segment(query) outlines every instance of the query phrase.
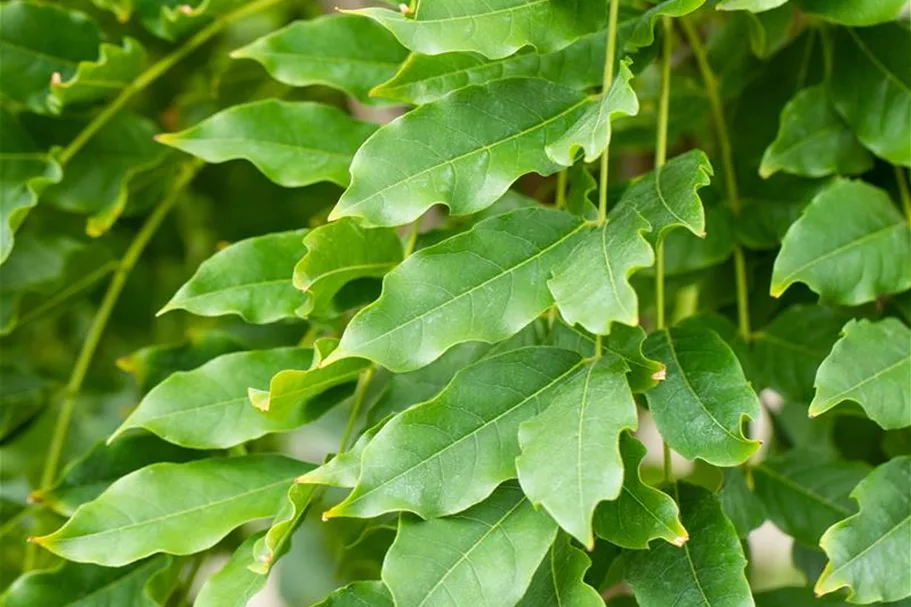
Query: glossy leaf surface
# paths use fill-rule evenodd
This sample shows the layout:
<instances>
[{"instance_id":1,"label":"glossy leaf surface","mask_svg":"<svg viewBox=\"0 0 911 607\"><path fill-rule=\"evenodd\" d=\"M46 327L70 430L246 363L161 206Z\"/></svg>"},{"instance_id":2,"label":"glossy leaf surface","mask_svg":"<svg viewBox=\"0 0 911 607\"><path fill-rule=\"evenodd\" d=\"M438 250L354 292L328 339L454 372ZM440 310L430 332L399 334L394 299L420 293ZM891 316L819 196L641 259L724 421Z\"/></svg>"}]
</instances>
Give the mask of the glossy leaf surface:
<instances>
[{"instance_id":1,"label":"glossy leaf surface","mask_svg":"<svg viewBox=\"0 0 911 607\"><path fill-rule=\"evenodd\" d=\"M268 577L249 570L249 566L253 563L253 546L265 533L261 532L249 537L235 550L230 559L221 569L210 577L202 587L194 602L194 607L246 607L248 603L265 585Z\"/></svg>"}]
</instances>

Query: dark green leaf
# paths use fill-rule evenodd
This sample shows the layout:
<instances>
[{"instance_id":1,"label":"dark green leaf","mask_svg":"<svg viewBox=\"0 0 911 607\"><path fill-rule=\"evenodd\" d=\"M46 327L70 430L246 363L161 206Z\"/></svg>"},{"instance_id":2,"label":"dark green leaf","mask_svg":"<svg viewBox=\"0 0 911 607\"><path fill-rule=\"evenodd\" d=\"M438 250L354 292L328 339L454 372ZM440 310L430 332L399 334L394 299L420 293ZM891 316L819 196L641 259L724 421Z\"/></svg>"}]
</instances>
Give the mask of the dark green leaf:
<instances>
[{"instance_id":1,"label":"dark green leaf","mask_svg":"<svg viewBox=\"0 0 911 607\"><path fill-rule=\"evenodd\" d=\"M21 426L29 421L44 407L48 394L49 382L37 375L10 367L0 367L0 385L2 389L0 396L0 443Z\"/></svg>"},{"instance_id":2,"label":"dark green leaf","mask_svg":"<svg viewBox=\"0 0 911 607\"><path fill-rule=\"evenodd\" d=\"M764 523L768 517L762 502L757 497L748 485L746 477L740 468L727 468L723 470L724 480L721 488L718 494L718 498L727 517L731 520L740 538L745 539L749 533Z\"/></svg>"},{"instance_id":3,"label":"dark green leaf","mask_svg":"<svg viewBox=\"0 0 911 607\"><path fill-rule=\"evenodd\" d=\"M392 597L387 587L380 581L356 581L332 593L324 600L313 607L394 607Z\"/></svg>"},{"instance_id":4,"label":"dark green leaf","mask_svg":"<svg viewBox=\"0 0 911 607\"><path fill-rule=\"evenodd\" d=\"M855 26L868 26L900 19L903 13L907 16L907 2L903 0L866 0L862 2L854 2L850 0L794 0L796 5L804 12L842 25Z\"/></svg>"},{"instance_id":5,"label":"dark green leaf","mask_svg":"<svg viewBox=\"0 0 911 607\"><path fill-rule=\"evenodd\" d=\"M569 607L603 607L604 603L597 591L583 581L583 577L592 563L584 552L572 546L566 534L559 534L538 568L525 594L516 607L551 607L555 605Z\"/></svg>"}]
</instances>

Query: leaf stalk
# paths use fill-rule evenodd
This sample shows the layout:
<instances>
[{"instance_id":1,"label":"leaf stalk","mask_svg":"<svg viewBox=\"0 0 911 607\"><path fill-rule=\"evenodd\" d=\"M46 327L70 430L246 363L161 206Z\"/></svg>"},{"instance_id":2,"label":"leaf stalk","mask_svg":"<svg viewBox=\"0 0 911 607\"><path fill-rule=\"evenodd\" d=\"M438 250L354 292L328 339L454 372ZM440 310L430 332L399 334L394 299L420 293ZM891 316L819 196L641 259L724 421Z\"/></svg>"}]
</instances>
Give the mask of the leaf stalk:
<instances>
[{"instance_id":1,"label":"leaf stalk","mask_svg":"<svg viewBox=\"0 0 911 607\"><path fill-rule=\"evenodd\" d=\"M607 45L602 85L602 96L607 96L613 81L616 52L617 25L619 9L619 0L610 0L609 17L607 39ZM606 222L607 214L607 195L609 164L609 140L600 158L599 191L599 202L598 223L602 225ZM599 351L595 356L601 356Z\"/></svg>"}]
</instances>

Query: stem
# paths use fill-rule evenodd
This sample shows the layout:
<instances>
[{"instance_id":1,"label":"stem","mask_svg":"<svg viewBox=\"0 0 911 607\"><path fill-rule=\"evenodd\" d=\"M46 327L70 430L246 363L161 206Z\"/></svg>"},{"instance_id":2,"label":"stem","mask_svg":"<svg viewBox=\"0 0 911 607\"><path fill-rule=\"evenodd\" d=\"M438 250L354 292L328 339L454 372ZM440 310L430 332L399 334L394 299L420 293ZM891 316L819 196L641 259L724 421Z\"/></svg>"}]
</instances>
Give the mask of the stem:
<instances>
[{"instance_id":1,"label":"stem","mask_svg":"<svg viewBox=\"0 0 911 607\"><path fill-rule=\"evenodd\" d=\"M669 115L670 84L672 52L672 29L669 17L662 17L663 38L661 64L661 88L656 138L655 169L659 173L666 162ZM663 239L659 236L656 253L656 287L657 329L662 329L666 327L665 306L665 248Z\"/></svg>"},{"instance_id":2,"label":"stem","mask_svg":"<svg viewBox=\"0 0 911 607\"><path fill-rule=\"evenodd\" d=\"M667 483L671 483L673 479L672 457L670 448L666 442L662 442L663 452L663 459L664 481Z\"/></svg>"},{"instance_id":3,"label":"stem","mask_svg":"<svg viewBox=\"0 0 911 607\"><path fill-rule=\"evenodd\" d=\"M619 0L610 0L609 18L607 40L607 46L602 85L602 96L606 98L609 92L612 83L616 51L616 38L619 4ZM607 211L607 196L609 161L609 141L601 156L599 180L599 206L598 223L603 225L606 221ZM596 355L600 357L600 350Z\"/></svg>"},{"instance_id":4,"label":"stem","mask_svg":"<svg viewBox=\"0 0 911 607\"><path fill-rule=\"evenodd\" d=\"M66 165L100 129L112 119L137 93L141 92L174 66L211 39L223 29L238 20L279 3L284 0L255 0L217 19L191 37L179 47L148 68L122 90L59 154L57 158L60 165Z\"/></svg>"},{"instance_id":5,"label":"stem","mask_svg":"<svg viewBox=\"0 0 911 607\"><path fill-rule=\"evenodd\" d=\"M897 165L894 167L901 201L905 212L911 225L911 192L909 192L909 187L905 178L904 169L900 166Z\"/></svg>"},{"instance_id":6,"label":"stem","mask_svg":"<svg viewBox=\"0 0 911 607\"><path fill-rule=\"evenodd\" d=\"M723 163L728 206L738 220L741 213L741 204L736 177L732 148L716 77L709 63L705 48L699 35L688 19L682 18L680 23L695 58L711 105L712 117ZM751 334L745 257L741 244L736 244L734 249L739 333L743 341L750 342Z\"/></svg>"},{"instance_id":7,"label":"stem","mask_svg":"<svg viewBox=\"0 0 911 607\"><path fill-rule=\"evenodd\" d=\"M566 169L559 171L557 178L555 206L558 210L564 208L566 200L566 196L568 173Z\"/></svg>"},{"instance_id":8,"label":"stem","mask_svg":"<svg viewBox=\"0 0 911 607\"><path fill-rule=\"evenodd\" d=\"M362 408L366 393L374 376L376 369L375 365L371 365L364 373L361 378L356 389L352 409L340 444L339 453L345 452L349 447L348 443L353 433L353 430Z\"/></svg>"},{"instance_id":9,"label":"stem","mask_svg":"<svg viewBox=\"0 0 911 607\"><path fill-rule=\"evenodd\" d=\"M404 251L404 258L409 257L414 251L419 233L420 232L421 218L418 218L412 223Z\"/></svg>"}]
</instances>

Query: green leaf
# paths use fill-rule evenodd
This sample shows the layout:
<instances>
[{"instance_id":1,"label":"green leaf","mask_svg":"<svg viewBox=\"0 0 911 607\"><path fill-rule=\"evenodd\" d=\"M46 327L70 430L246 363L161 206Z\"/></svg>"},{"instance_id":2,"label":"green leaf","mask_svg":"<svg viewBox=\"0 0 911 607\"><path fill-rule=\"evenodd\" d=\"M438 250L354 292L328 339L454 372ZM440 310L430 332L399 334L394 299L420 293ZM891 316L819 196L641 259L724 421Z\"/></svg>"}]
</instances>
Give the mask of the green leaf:
<instances>
[{"instance_id":1,"label":"green leaf","mask_svg":"<svg viewBox=\"0 0 911 607\"><path fill-rule=\"evenodd\" d=\"M51 383L36 374L11 367L0 366L0 385L2 389L0 396L0 444L44 408Z\"/></svg>"},{"instance_id":2,"label":"green leaf","mask_svg":"<svg viewBox=\"0 0 911 607\"><path fill-rule=\"evenodd\" d=\"M622 359L608 356L583 366L572 378L568 378L544 411L522 424L519 429L520 455L515 462L519 480L523 490L533 504L543 506L559 525L589 549L593 547L592 515L599 502L617 498L621 491L624 475L624 463L621 457L619 442L622 430L635 430L638 423L636 405L626 379L628 368Z\"/></svg>"},{"instance_id":3,"label":"green leaf","mask_svg":"<svg viewBox=\"0 0 911 607\"><path fill-rule=\"evenodd\" d=\"M95 563L107 566L121 566L157 552L182 555L195 553L209 548L235 528L247 522L269 516L294 478L308 469L307 464L276 455L250 455L241 457L207 459L181 464L164 463L152 465L122 477L94 501L82 506L67 523L53 534L33 539L36 543L69 560Z\"/></svg>"},{"instance_id":4,"label":"green leaf","mask_svg":"<svg viewBox=\"0 0 911 607\"><path fill-rule=\"evenodd\" d=\"M574 242L584 225L580 219L565 213L539 208L528 208L494 217L478 224L471 230L413 254L384 278L383 292L379 299L359 312L346 328L338 348L327 360L353 356L367 358L395 372L409 371L428 364L454 345L469 341L497 342L514 335L554 303L545 282L553 268L570 254Z\"/></svg>"},{"instance_id":5,"label":"green leaf","mask_svg":"<svg viewBox=\"0 0 911 607\"><path fill-rule=\"evenodd\" d=\"M804 12L817 17L843 25L852 26L868 26L898 20L902 17L903 11L907 11L907 0L866 0L862 2L854 2L850 0L794 0L795 4Z\"/></svg>"},{"instance_id":6,"label":"green leaf","mask_svg":"<svg viewBox=\"0 0 911 607\"><path fill-rule=\"evenodd\" d=\"M283 555L287 549L292 535L301 519L305 514L314 496L315 487L302 484L296 482L289 489L285 500L276 514L269 529L264 537L256 542L252 549L254 560L247 565L251 571L265 576L269 573L276 560Z\"/></svg>"},{"instance_id":7,"label":"green leaf","mask_svg":"<svg viewBox=\"0 0 911 607\"><path fill-rule=\"evenodd\" d=\"M435 55L411 54L394 76L371 90L372 95L418 105L425 104L438 100L453 91L473 85L480 85L505 78L520 77L540 78L575 89L583 90L601 83L606 45L606 34L602 31L584 36L566 48L547 54L522 52L495 60L488 60L482 55L466 52L458 52Z\"/></svg>"},{"instance_id":8,"label":"green leaf","mask_svg":"<svg viewBox=\"0 0 911 607\"><path fill-rule=\"evenodd\" d=\"M100 567L96 565L67 562L55 570L32 571L18 578L3 596L3 607L56 607L113 605L135 607L156 607L161 604L154 596L155 585L161 583L164 578L172 578L172 558L161 556L137 564L114 568Z\"/></svg>"},{"instance_id":9,"label":"green leaf","mask_svg":"<svg viewBox=\"0 0 911 607\"><path fill-rule=\"evenodd\" d=\"M849 175L864 173L872 167L872 157L859 143L853 133L836 112L830 101L824 86L818 85L799 91L782 110L778 135L765 151L759 171L763 177L768 177L780 170L805 177L822 177L834 174Z\"/></svg>"},{"instance_id":10,"label":"green leaf","mask_svg":"<svg viewBox=\"0 0 911 607\"><path fill-rule=\"evenodd\" d=\"M323 181L329 181L345 187L348 183L348 168L354 154L365 140L376 130L375 125L357 120L335 107L312 102L291 102L274 99L267 99L231 107L184 131L159 135L156 140L213 163L242 159L250 161L270 180L284 187L300 187Z\"/></svg>"},{"instance_id":11,"label":"green leaf","mask_svg":"<svg viewBox=\"0 0 911 607\"><path fill-rule=\"evenodd\" d=\"M716 6L717 10L725 10L729 11L746 10L755 13L767 11L783 5L790 0L722 0Z\"/></svg>"},{"instance_id":12,"label":"green leaf","mask_svg":"<svg viewBox=\"0 0 911 607\"><path fill-rule=\"evenodd\" d=\"M101 43L96 61L80 61L74 74L66 80L51 78L50 89L47 104L53 113L58 114L68 106L101 100L112 96L134 81L141 71L145 60L145 50L136 40L126 37L123 41L122 47L113 44Z\"/></svg>"},{"instance_id":13,"label":"green leaf","mask_svg":"<svg viewBox=\"0 0 911 607\"><path fill-rule=\"evenodd\" d=\"M391 78L409 54L387 30L369 19L353 15L333 14L306 21L297 21L231 53L232 58L247 58L262 64L272 77L286 84L294 86L324 85L344 91L365 103L377 102L370 97L370 89Z\"/></svg>"},{"instance_id":14,"label":"green leaf","mask_svg":"<svg viewBox=\"0 0 911 607\"><path fill-rule=\"evenodd\" d=\"M655 40L655 26L662 17L678 18L695 11L704 4L706 0L664 0L649 8L639 16L630 24L618 31L618 38L623 47L628 51L632 51L638 48L651 46Z\"/></svg>"},{"instance_id":15,"label":"green leaf","mask_svg":"<svg viewBox=\"0 0 911 607\"><path fill-rule=\"evenodd\" d=\"M566 166L572 165L580 149L584 150L584 162L591 163L598 159L611 141L611 122L622 116L635 116L639 110L639 104L635 92L630 84L633 76L629 68L629 60L620 62L618 72L606 94L601 94L595 102L587 107L571 126L555 140L546 145L547 154L554 162Z\"/></svg>"},{"instance_id":16,"label":"green leaf","mask_svg":"<svg viewBox=\"0 0 911 607\"><path fill-rule=\"evenodd\" d=\"M587 225L577 245L554 270L548 286L564 319L570 324L579 324L592 333L608 334L614 321L635 327L639 322L637 294L629 282L629 277L637 270L654 264L654 252L643 234L651 227L633 207L616 207L604 225Z\"/></svg>"},{"instance_id":17,"label":"green leaf","mask_svg":"<svg viewBox=\"0 0 911 607\"><path fill-rule=\"evenodd\" d=\"M885 192L863 182L838 180L820 192L812 201L801 218L792 225L785 236L772 273L771 294L779 297L793 282L803 282L820 295L821 300L846 305L858 305L888 294L900 292L911 288L911 258L905 254L911 247L911 229Z\"/></svg>"},{"instance_id":18,"label":"green leaf","mask_svg":"<svg viewBox=\"0 0 911 607\"><path fill-rule=\"evenodd\" d=\"M151 390L109 440L113 440L130 428L144 428L172 443L195 449L227 448L270 433L289 431L315 418L313 413L307 405L291 411L283 418L266 417L249 403L247 393L249 386L265 386L277 372L291 368L307 369L312 361L312 350L300 348L280 348L278 349L235 353L221 356L193 370L175 373ZM324 408L316 405L317 412L322 413Z\"/></svg>"},{"instance_id":19,"label":"green leaf","mask_svg":"<svg viewBox=\"0 0 911 607\"><path fill-rule=\"evenodd\" d=\"M818 370L815 383L816 394L811 403L809 412L812 417L818 416L846 400L854 401L861 405L868 416L885 429L897 429L911 426L911 388L907 380L911 375L911 329L897 319L887 318L877 322L862 319L849 321L842 330L842 335Z\"/></svg>"},{"instance_id":20,"label":"green leaf","mask_svg":"<svg viewBox=\"0 0 911 607\"><path fill-rule=\"evenodd\" d=\"M763 504L748 485L744 472L739 468L725 468L723 472L724 478L722 486L718 493L718 498L726 515L731 521L741 539L746 539L751 532L763 524L767 519L767 513Z\"/></svg>"},{"instance_id":21,"label":"green leaf","mask_svg":"<svg viewBox=\"0 0 911 607\"><path fill-rule=\"evenodd\" d=\"M172 310L181 309L200 316L215 316L235 313L249 323L264 324L287 318L293 318L303 299L292 283L292 274L296 261L308 250L301 242L308 230L303 229L287 232L277 232L240 241L218 252L202 263L196 272L158 313L160 315Z\"/></svg>"},{"instance_id":22,"label":"green leaf","mask_svg":"<svg viewBox=\"0 0 911 607\"><path fill-rule=\"evenodd\" d=\"M739 241L747 248L761 250L777 248L789 228L801 215L811 199L833 181L828 179L814 180L801 178L780 172L770 178L753 184L745 189L741 200L742 206L741 219L733 225Z\"/></svg>"},{"instance_id":23,"label":"green leaf","mask_svg":"<svg viewBox=\"0 0 911 607\"><path fill-rule=\"evenodd\" d=\"M911 596L911 578L906 574L911 568L911 553L907 549L907 538L911 532L911 457L903 455L875 468L852 492L850 496L858 502L860 512L828 528L820 543L830 560L816 584L816 594L825 594L847 586L849 600L858 603L870 603L880 601L893 601Z\"/></svg>"},{"instance_id":24,"label":"green leaf","mask_svg":"<svg viewBox=\"0 0 911 607\"><path fill-rule=\"evenodd\" d=\"M294 268L294 286L304 292L307 299L298 311L302 316L331 317L337 312L332 300L345 285L357 279L381 277L403 260L402 245L394 230L381 228L377 229L364 228L352 219L343 219L319 227L309 232L303 241L306 253Z\"/></svg>"},{"instance_id":25,"label":"green leaf","mask_svg":"<svg viewBox=\"0 0 911 607\"><path fill-rule=\"evenodd\" d=\"M558 391L585 367L582 357L569 351L540 346L514 350L477 362L457 374L447 388L434 399L409 408L388 422L367 445L363 452L361 473L357 485L344 501L327 512L324 517L341 516L372 517L385 512L406 510L427 518L457 513L485 498L501 483L516 476L515 458L520 454L518 431L520 424L547 407Z\"/></svg>"},{"instance_id":26,"label":"green leaf","mask_svg":"<svg viewBox=\"0 0 911 607\"><path fill-rule=\"evenodd\" d=\"M553 3L536 0L468 0L455 5L445 0L424 0L415 15L379 8L368 8L352 12L374 19L392 32L401 43L412 50L429 56L456 51L470 51L479 53L491 59L507 57L526 46L533 46L540 53L552 52L567 46L582 36L601 29L607 23L607 4L598 2Z\"/></svg>"},{"instance_id":27,"label":"green leaf","mask_svg":"<svg viewBox=\"0 0 911 607\"><path fill-rule=\"evenodd\" d=\"M875 154L895 164L911 166L911 139L905 136L911 129L911 55L894 50L902 48L907 41L907 30L901 26L889 24L873 28L854 29L840 28L836 29L834 64L838 66L837 76L830 79L828 89L834 106L855 132L858 139Z\"/></svg>"},{"instance_id":28,"label":"green leaf","mask_svg":"<svg viewBox=\"0 0 911 607\"><path fill-rule=\"evenodd\" d=\"M704 489L681 483L676 486L684 526L690 531L690 540L680 547L662 543L647 551L628 552L624 554L626 575L640 607L666 607L673 604L712 607L746 607L754 604L744 571L747 561L733 525L725 516L716 497Z\"/></svg>"},{"instance_id":29,"label":"green leaf","mask_svg":"<svg viewBox=\"0 0 911 607\"><path fill-rule=\"evenodd\" d=\"M150 120L128 112L121 112L104 125L68 163L63 179L46 190L42 199L65 211L91 215L85 231L91 236L99 236L109 230L123 212L127 202L129 181L139 172L150 169L163 161L167 150L152 139L158 130L156 125Z\"/></svg>"},{"instance_id":30,"label":"green leaf","mask_svg":"<svg viewBox=\"0 0 911 607\"><path fill-rule=\"evenodd\" d=\"M645 341L645 355L666 364L666 379L645 395L661 436L672 449L689 459L699 458L716 466L734 466L746 461L760 446L760 442L745 437L741 429L745 419L759 419L760 409L758 398L745 378L739 362L731 348L713 330L681 327L655 332Z\"/></svg>"},{"instance_id":31,"label":"green leaf","mask_svg":"<svg viewBox=\"0 0 911 607\"><path fill-rule=\"evenodd\" d=\"M298 483L316 484L337 487L352 488L356 486L361 475L363 455L365 449L377 434L393 416L389 415L362 433L352 447L346 451L335 454L329 461L296 479Z\"/></svg>"},{"instance_id":32,"label":"green leaf","mask_svg":"<svg viewBox=\"0 0 911 607\"><path fill-rule=\"evenodd\" d=\"M133 3L144 27L155 35L169 41L174 41L210 22L213 17L227 12L242 5L245 0L192 0L188 3L178 0L122 0L129 4L129 8L119 7L116 11L122 16L131 12ZM120 0L93 0L96 2L113 3Z\"/></svg>"},{"instance_id":33,"label":"green leaf","mask_svg":"<svg viewBox=\"0 0 911 607\"><path fill-rule=\"evenodd\" d=\"M622 490L617 499L601 503L595 511L595 534L613 544L627 549L646 550L653 539L661 539L681 547L689 538L688 532L681 524L677 505L670 496L644 483L641 478L640 471L641 462L647 452L645 446L630 434L624 433L620 439L620 451L623 458L624 473Z\"/></svg>"},{"instance_id":34,"label":"green leaf","mask_svg":"<svg viewBox=\"0 0 911 607\"><path fill-rule=\"evenodd\" d=\"M253 545L265 535L264 531L248 537L235 551L228 562L217 572L210 577L201 588L194 602L192 607L246 607L248 603L265 585L268 580L267 576L251 571L248 567L253 564Z\"/></svg>"},{"instance_id":35,"label":"green leaf","mask_svg":"<svg viewBox=\"0 0 911 607\"><path fill-rule=\"evenodd\" d=\"M424 522L407 515L402 515L397 536L384 561L382 576L398 607L427 607L483 604L515 605L522 597L555 538L558 526L543 512L534 508L514 482L502 486L485 501L459 515Z\"/></svg>"},{"instance_id":36,"label":"green leaf","mask_svg":"<svg viewBox=\"0 0 911 607\"><path fill-rule=\"evenodd\" d=\"M32 208L37 204L40 193L49 185L60 181L63 176L61 168L54 158L41 152L33 140L11 115L4 110L0 110L0 129L4 133L0 140L0 265L7 260L13 248L15 234ZM1 10L10 10L6 7L18 5L14 3L2 5ZM4 11L3 21L7 17Z\"/></svg>"},{"instance_id":37,"label":"green leaf","mask_svg":"<svg viewBox=\"0 0 911 607\"><path fill-rule=\"evenodd\" d=\"M770 518L781 530L808 546L815 546L828 527L854 513L856 509L848 496L851 491L871 469L864 463L830 460L814 450L793 450L782 456L766 460L751 470L755 486L755 493L763 503Z\"/></svg>"},{"instance_id":38,"label":"green leaf","mask_svg":"<svg viewBox=\"0 0 911 607\"><path fill-rule=\"evenodd\" d=\"M453 215L471 214L484 209L501 197L518 177L530 172L548 175L560 169L544 152L545 144L561 136L582 114L593 101L582 92L539 79L513 78L461 89L437 101L418 108L382 127L358 150L351 165L351 183L330 215L330 219L352 216L363 217L369 225L390 226L409 224L434 204L445 204ZM390 170L389 159L395 159L395 170Z\"/></svg>"},{"instance_id":39,"label":"green leaf","mask_svg":"<svg viewBox=\"0 0 911 607\"><path fill-rule=\"evenodd\" d=\"M379 581L357 581L333 592L323 601L313 607L394 607L392 596L383 582Z\"/></svg>"},{"instance_id":40,"label":"green leaf","mask_svg":"<svg viewBox=\"0 0 911 607\"><path fill-rule=\"evenodd\" d=\"M736 245L736 238L733 224L738 221L727 207L717 206L705 210L705 236L697 237L686 231L673 231L669 233L665 242L665 272L667 276L678 276L707 269L723 263L730 258Z\"/></svg>"},{"instance_id":41,"label":"green leaf","mask_svg":"<svg viewBox=\"0 0 911 607\"><path fill-rule=\"evenodd\" d=\"M839 332L844 322L844 317L832 309L819 306L798 304L786 309L760 330L752 334L752 353L761 386L772 388L783 396L786 403L808 403L813 397L813 382L820 364L825 359L838 337Z\"/></svg>"},{"instance_id":42,"label":"green leaf","mask_svg":"<svg viewBox=\"0 0 911 607\"><path fill-rule=\"evenodd\" d=\"M585 553L572 546L567 535L559 534L535 573L527 591L516 607L553 607L554 605L570 607L603 607L604 603L597 591L582 580L591 563Z\"/></svg>"}]
</instances>

